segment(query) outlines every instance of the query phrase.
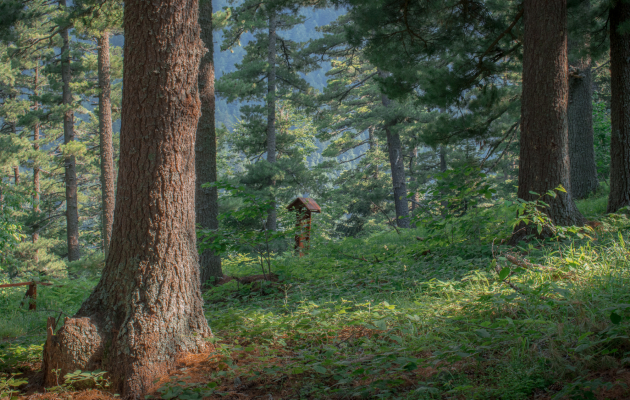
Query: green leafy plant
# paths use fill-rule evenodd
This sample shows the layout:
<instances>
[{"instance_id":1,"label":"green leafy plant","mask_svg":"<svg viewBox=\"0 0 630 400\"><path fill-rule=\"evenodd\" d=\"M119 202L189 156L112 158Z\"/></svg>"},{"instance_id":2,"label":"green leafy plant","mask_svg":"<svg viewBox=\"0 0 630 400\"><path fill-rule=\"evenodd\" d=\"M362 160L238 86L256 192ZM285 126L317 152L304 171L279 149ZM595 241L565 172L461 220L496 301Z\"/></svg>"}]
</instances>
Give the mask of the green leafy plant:
<instances>
[{"instance_id":1,"label":"green leafy plant","mask_svg":"<svg viewBox=\"0 0 630 400\"><path fill-rule=\"evenodd\" d=\"M533 192L530 193L540 196L534 201L527 201L520 199L516 199L516 210L517 214L516 219L513 223L513 228L520 227L523 229L528 229L534 225L538 236L544 236L551 239L565 239L570 235L574 235L581 239L587 236L586 232L591 230L591 227L561 226L556 225L550 217L545 213L545 209L550 206L542 200L546 196L554 198L558 196L557 192L567 193L562 184L554 189L549 191L543 195Z\"/></svg>"},{"instance_id":2,"label":"green leafy plant","mask_svg":"<svg viewBox=\"0 0 630 400\"><path fill-rule=\"evenodd\" d=\"M277 231L266 230L267 215L268 211L276 206L274 201L257 193L252 193L243 186L234 186L228 183L217 183L215 184L205 184L204 187L215 186L222 190L222 194L238 200L240 205L234 209L223 212L219 217L221 228L217 230L199 229L198 233L200 239L199 251L210 249L219 254L231 252L251 252L257 256L262 273L265 277L271 273L272 258L278 247L279 242L283 241L295 230L293 226L280 223Z\"/></svg>"},{"instance_id":3,"label":"green leafy plant","mask_svg":"<svg viewBox=\"0 0 630 400\"><path fill-rule=\"evenodd\" d=\"M495 233L497 227L501 222L501 214L496 214L496 209L499 205L494 199L497 193L487 174L483 173L479 168L467 166L462 168L449 170L433 175L434 182L418 205L421 211L414 217L414 223L426 229L428 233L427 239L435 244L449 245L465 238L481 240ZM412 193L407 196L412 197L416 194Z\"/></svg>"},{"instance_id":4,"label":"green leafy plant","mask_svg":"<svg viewBox=\"0 0 630 400\"><path fill-rule=\"evenodd\" d=\"M22 374L18 373L4 374L0 373L0 399L6 398L13 399L18 399L14 395L19 394L19 390L16 389L27 383L26 379L16 378Z\"/></svg>"},{"instance_id":5,"label":"green leafy plant","mask_svg":"<svg viewBox=\"0 0 630 400\"><path fill-rule=\"evenodd\" d=\"M50 388L49 391L56 392L64 392L92 387L101 390L105 390L110 387L111 383L106 376L108 372L99 370L91 371L85 371L77 370L63 376L63 383L57 386ZM57 369L54 373L58 373Z\"/></svg>"}]
</instances>

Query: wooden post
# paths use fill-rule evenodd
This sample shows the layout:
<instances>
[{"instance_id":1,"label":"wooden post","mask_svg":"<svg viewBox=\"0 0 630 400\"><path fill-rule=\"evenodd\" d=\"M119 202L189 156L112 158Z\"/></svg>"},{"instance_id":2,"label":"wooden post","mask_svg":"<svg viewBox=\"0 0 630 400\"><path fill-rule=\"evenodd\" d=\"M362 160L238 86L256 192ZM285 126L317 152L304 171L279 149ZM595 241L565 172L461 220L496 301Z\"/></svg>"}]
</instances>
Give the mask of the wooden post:
<instances>
[{"instance_id":1,"label":"wooden post","mask_svg":"<svg viewBox=\"0 0 630 400\"><path fill-rule=\"evenodd\" d=\"M25 300L29 302L29 310L34 311L36 310L37 285L50 286L53 284L41 282L32 282L26 282L20 283L6 284L0 285L0 288L14 287L23 286L29 286L26 292L23 300L21 304L23 305Z\"/></svg>"},{"instance_id":2,"label":"wooden post","mask_svg":"<svg viewBox=\"0 0 630 400\"><path fill-rule=\"evenodd\" d=\"M29 301L28 302L28 309L34 311L36 310L37 288L37 283L33 282L31 282L31 283L28 287L27 291L25 295L25 300Z\"/></svg>"},{"instance_id":3,"label":"wooden post","mask_svg":"<svg viewBox=\"0 0 630 400\"><path fill-rule=\"evenodd\" d=\"M304 252L309 248L312 212L320 213L321 209L313 199L307 198L299 197L286 208L289 210L296 210L296 227L297 231L295 237L295 248L300 257L304 256Z\"/></svg>"}]
</instances>

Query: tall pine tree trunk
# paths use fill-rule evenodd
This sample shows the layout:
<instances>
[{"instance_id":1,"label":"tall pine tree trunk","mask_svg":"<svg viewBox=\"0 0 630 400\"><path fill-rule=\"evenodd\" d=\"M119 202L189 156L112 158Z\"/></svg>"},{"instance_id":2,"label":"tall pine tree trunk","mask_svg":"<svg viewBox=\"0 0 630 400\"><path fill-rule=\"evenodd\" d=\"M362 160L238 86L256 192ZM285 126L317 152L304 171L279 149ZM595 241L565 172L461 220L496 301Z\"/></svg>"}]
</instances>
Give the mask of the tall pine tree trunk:
<instances>
[{"instance_id":1,"label":"tall pine tree trunk","mask_svg":"<svg viewBox=\"0 0 630 400\"><path fill-rule=\"evenodd\" d=\"M440 146L439 154L440 166L440 172L446 172L447 168L446 150L445 146Z\"/></svg>"},{"instance_id":2,"label":"tall pine tree trunk","mask_svg":"<svg viewBox=\"0 0 630 400\"><path fill-rule=\"evenodd\" d=\"M444 173L445 172L447 171L447 166L446 147L444 146L440 146L439 150L440 172ZM448 201L444 200L442 202L441 200L442 211L441 213L443 217L446 217L448 212ZM447 194L441 191L441 195L444 196Z\"/></svg>"},{"instance_id":3,"label":"tall pine tree trunk","mask_svg":"<svg viewBox=\"0 0 630 400\"><path fill-rule=\"evenodd\" d=\"M19 165L14 165L13 168L14 179L14 183L16 187L19 185L20 181ZM18 121L15 120L11 121L11 131L16 137L17 133L17 122ZM15 98L15 96L12 97Z\"/></svg>"},{"instance_id":4,"label":"tall pine tree trunk","mask_svg":"<svg viewBox=\"0 0 630 400\"><path fill-rule=\"evenodd\" d=\"M595 159L593 122L592 113L592 84L591 61L590 57L583 57L570 63L569 83L568 122L571 194L576 199L582 199L598 189L597 173Z\"/></svg>"},{"instance_id":5,"label":"tall pine tree trunk","mask_svg":"<svg viewBox=\"0 0 630 400\"><path fill-rule=\"evenodd\" d=\"M78 199L76 167L76 157L72 155L65 158L64 162L65 176L66 210L67 232L68 260L73 261L80 259L79 236ZM60 58L61 62L61 72L63 85L62 94L63 105L69 108L64 114L63 122L64 132L64 144L66 145L75 140L74 123L74 113L72 107L73 98L70 86L72 76L70 60L70 51L69 28L66 26L61 29L60 33L62 40L61 54ZM66 0L60 0L60 4L65 10L66 4Z\"/></svg>"},{"instance_id":6,"label":"tall pine tree trunk","mask_svg":"<svg viewBox=\"0 0 630 400\"><path fill-rule=\"evenodd\" d=\"M99 97L99 125L100 147L102 207L102 230L103 248L106 259L108 254L111 240L115 201L115 173L113 155L113 144L112 137L113 133L112 124L111 105L110 66L109 31L104 31L98 39L98 76L100 92Z\"/></svg>"},{"instance_id":7,"label":"tall pine tree trunk","mask_svg":"<svg viewBox=\"0 0 630 400\"><path fill-rule=\"evenodd\" d=\"M269 33L268 56L269 71L268 74L268 87L267 104L268 110L267 133L267 161L272 164L276 164L276 71L276 26L277 24L275 11L271 10L269 17ZM275 231L277 227L277 213L274 202L271 209L268 211L267 228L269 230ZM276 183L274 179L270 183L272 192Z\"/></svg>"},{"instance_id":8,"label":"tall pine tree trunk","mask_svg":"<svg viewBox=\"0 0 630 400\"><path fill-rule=\"evenodd\" d=\"M566 0L549 1L545 0L526 0L524 4L524 21L525 25L524 38L521 146L520 154L518 198L528 201L538 200L538 195L530 193L544 194L560 185L565 187L568 193L558 193L556 197L544 196L542 200L550 206L545 210L556 225L583 225L583 218L574 203L571 193L567 115L568 97L567 17ZM511 242L516 243L535 229L517 226Z\"/></svg>"},{"instance_id":9,"label":"tall pine tree trunk","mask_svg":"<svg viewBox=\"0 0 630 400\"><path fill-rule=\"evenodd\" d=\"M197 129L195 145L196 169L197 178L196 185L196 223L205 229L217 229L219 225L218 220L218 191L216 187L202 189L201 185L205 183L213 183L217 181L217 144L215 124L215 79L213 49L212 1L201 1L199 13L199 20L201 27L201 38L207 50L201 61L199 72L199 88L201 103L201 115ZM205 250L200 256L200 281L202 285L213 278L221 278L223 275L222 271L221 258L210 250Z\"/></svg>"},{"instance_id":10,"label":"tall pine tree trunk","mask_svg":"<svg viewBox=\"0 0 630 400\"><path fill-rule=\"evenodd\" d=\"M414 167L415 161L418 157L418 148L415 146L411 154L409 165L409 172L410 178L414 183L415 187L414 192L412 198L411 208L411 212L414 213L419 204L420 200L419 188L417 186L418 179L415 172Z\"/></svg>"},{"instance_id":11,"label":"tall pine tree trunk","mask_svg":"<svg viewBox=\"0 0 630 400\"><path fill-rule=\"evenodd\" d=\"M40 148L39 142L40 138L40 126L38 121L33 128L33 148L35 153L35 157L33 169L33 212L37 215L41 212L40 207L40 171L38 158L37 154ZM34 72L34 95L38 97L39 91L38 92L39 69L39 59ZM35 226L32 235L32 242L36 244L39 239L39 226ZM39 111L39 104L36 100L34 103L34 111ZM37 263L38 260L38 255L36 249L34 258Z\"/></svg>"},{"instance_id":12,"label":"tall pine tree trunk","mask_svg":"<svg viewBox=\"0 0 630 400\"><path fill-rule=\"evenodd\" d=\"M607 212L612 213L625 206L630 205L630 33L622 33L618 31L621 25L630 21L630 3L619 0L609 12L610 30L611 80L611 155L610 190Z\"/></svg>"},{"instance_id":13,"label":"tall pine tree trunk","mask_svg":"<svg viewBox=\"0 0 630 400\"><path fill-rule=\"evenodd\" d=\"M117 193L110 251L100 281L74 317L66 320L58 332L54 334L54 319L50 319L44 352L43 369L46 386L57 385L57 375L63 377L68 371L101 369L108 371L112 384L111 390L128 399L140 399L157 384L155 380L167 375L180 354L205 352L207 345L205 339L211 335L204 313L200 288L195 226L195 134L200 112L198 88L198 69L203 47L199 34L197 0L126 0L124 14L125 33L121 147Z\"/></svg>"},{"instance_id":14,"label":"tall pine tree trunk","mask_svg":"<svg viewBox=\"0 0 630 400\"><path fill-rule=\"evenodd\" d=\"M407 193L402 143L399 134L391 129L392 125L391 121L386 121L384 127L386 134L388 148L388 152L391 170L391 175L394 194L394 201L396 213L396 221L399 228L410 228L408 200L407 199ZM381 96L382 105L386 108L391 108L391 101L384 93ZM385 72L379 71L381 77L387 76Z\"/></svg>"}]
</instances>

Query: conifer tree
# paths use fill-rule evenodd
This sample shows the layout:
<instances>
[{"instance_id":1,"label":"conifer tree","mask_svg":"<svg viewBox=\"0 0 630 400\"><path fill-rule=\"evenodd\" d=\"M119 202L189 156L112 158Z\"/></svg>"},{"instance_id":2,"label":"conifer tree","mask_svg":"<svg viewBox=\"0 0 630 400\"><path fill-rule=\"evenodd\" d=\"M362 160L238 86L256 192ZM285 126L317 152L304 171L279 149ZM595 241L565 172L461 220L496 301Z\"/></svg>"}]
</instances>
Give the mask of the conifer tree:
<instances>
[{"instance_id":1,"label":"conifer tree","mask_svg":"<svg viewBox=\"0 0 630 400\"><path fill-rule=\"evenodd\" d=\"M58 377L75 370L89 371L99 367L107 371L114 391L129 399L140 399L155 387L156 379L173 367L179 354L203 352L206 348L205 338L211 335L203 310L196 252L194 196L195 177L194 142L199 113L198 68L203 49L198 27L198 3L194 0L127 0L124 9L125 33L121 149L117 194L122 201L116 202L111 248L100 281L74 317L65 319L63 326L56 331L53 318L49 320L42 368L46 386L58 385Z\"/></svg>"},{"instance_id":2,"label":"conifer tree","mask_svg":"<svg viewBox=\"0 0 630 400\"><path fill-rule=\"evenodd\" d=\"M72 261L80 259L79 232L79 212L77 172L76 171L76 155L68 154L65 158L64 163L66 195L66 220L68 255L68 260ZM75 138L73 96L71 87L72 75L72 71L70 49L70 22L66 20L62 22L59 33L61 37L62 42L60 50L60 58L61 76L63 87L62 103L65 109L63 118L64 140L64 145L71 145ZM68 8L66 0L59 0L59 5L64 11Z\"/></svg>"},{"instance_id":3,"label":"conifer tree","mask_svg":"<svg viewBox=\"0 0 630 400\"><path fill-rule=\"evenodd\" d=\"M589 36L585 35L583 27L570 27L575 23L582 22L579 14L589 13L590 1L587 0L570 12L569 16L572 23L569 27L569 86L568 119L570 171L572 196L576 199L582 199L598 189L597 169L595 160L593 123L591 58L588 46Z\"/></svg>"},{"instance_id":4,"label":"conifer tree","mask_svg":"<svg viewBox=\"0 0 630 400\"><path fill-rule=\"evenodd\" d=\"M207 50L201 61L199 69L199 90L201 102L201 116L198 124L195 145L196 169L197 178L196 183L196 198L195 202L196 214L196 223L205 229L218 229L219 225L218 216L218 191L216 187L203 188L202 184L217 182L217 142L215 122L215 87L214 52L212 10L212 0L201 0L199 8L199 21L201 29L201 38ZM201 253L199 262L200 266L200 281L202 285L212 278L220 279L223 275L220 256L213 253L209 248Z\"/></svg>"},{"instance_id":5,"label":"conifer tree","mask_svg":"<svg viewBox=\"0 0 630 400\"><path fill-rule=\"evenodd\" d=\"M408 143L413 136L408 133L418 129L418 121L424 117L422 111L409 102L392 102L384 92L381 80L389 74L371 65L364 57L362 48L350 45L345 38L345 30L353 21L347 16L343 16L323 30L325 37L312 41L305 51L318 55L324 59L331 59L333 69L326 74L331 77L320 100L325 105L319 117L322 134L320 140L335 139L330 144L328 152L337 156L366 144L365 134L368 130L373 135L380 135L384 137L389 158L389 170L396 216L396 226L404 228L410 227L406 184L407 178L403 159L409 156L411 150L402 144L401 133L409 135ZM371 205L362 210L372 210L375 208ZM359 156L379 153L364 152Z\"/></svg>"},{"instance_id":6,"label":"conifer tree","mask_svg":"<svg viewBox=\"0 0 630 400\"><path fill-rule=\"evenodd\" d=\"M583 225L583 218L572 199L569 165L568 130L568 89L567 16L566 1L549 2L541 0L532 0L524 3L524 14L525 22L523 68L523 89L518 198L534 202L541 194L548 205L546 211L554 223L562 226ZM511 240L514 244L530 233L530 227L517 226ZM556 189L560 184L567 189L553 197L545 196L547 192Z\"/></svg>"},{"instance_id":7,"label":"conifer tree","mask_svg":"<svg viewBox=\"0 0 630 400\"><path fill-rule=\"evenodd\" d=\"M98 105L100 164L101 203L102 211L101 224L103 253L107 259L111 237L115 199L115 174L112 117L112 90L111 85L112 75L110 55L110 38L112 33L117 33L121 31L122 17L122 4L117 1L110 1L104 5L99 5L97 13L89 14L75 22L75 28L84 36L89 39L95 38L97 47ZM89 9L93 4L93 0L75 1L75 8L79 10ZM115 76L118 71L113 71Z\"/></svg>"},{"instance_id":8,"label":"conifer tree","mask_svg":"<svg viewBox=\"0 0 630 400\"><path fill-rule=\"evenodd\" d=\"M240 108L246 125L256 129L249 131L253 142L259 141L260 127L265 126L265 149L266 159L257 161L256 168L250 168L250 173L255 175L264 182L270 197L274 199L279 178L286 169L279 165L277 156L278 148L276 122L278 102L294 97L296 93L308 93L311 89L301 75L313 69L315 65L312 60L299 55L300 44L289 39L285 32L303 22L303 18L298 15L299 5L278 0L274 1L246 0L231 11L231 23L224 35L222 50L227 50L240 43L244 33L249 32L253 37L244 47L246 53L241 63L236 65L237 71L224 75L217 83L217 91L230 102L238 100L251 103ZM274 231L277 226L277 217L276 206L269 210L266 228Z\"/></svg>"},{"instance_id":9,"label":"conifer tree","mask_svg":"<svg viewBox=\"0 0 630 400\"><path fill-rule=\"evenodd\" d=\"M12 138L13 146L4 147L0 145L0 154L3 150L12 151L18 157L22 166L20 184L17 193L31 204L30 209L25 208L16 216L32 241L20 243L16 249L15 255L20 262L8 273L23 276L34 274L45 274L52 275L63 273L64 264L51 252L59 248L57 219L63 216L59 209L63 204L57 196L63 190L59 186L56 172L57 168L54 154L60 126L58 104L50 105L50 99L55 97L51 90L49 70L50 58L54 59L55 50L47 44L51 34L46 25L50 18L56 18L58 13L57 7L44 1L35 1L30 4L30 13L22 14L22 18L15 20L11 29L4 29L2 39L8 46L0 52L0 63L15 72L13 81L7 83L21 95L14 103L10 102L8 107L1 107L2 112L14 113L7 121L15 121L17 134ZM46 237L41 239L41 232L46 232ZM27 178L32 173L32 179Z\"/></svg>"},{"instance_id":10,"label":"conifer tree","mask_svg":"<svg viewBox=\"0 0 630 400\"><path fill-rule=\"evenodd\" d=\"M628 25L630 18L630 2L625 0L618 0L612 3L609 12L610 33L611 107L611 121L612 125L611 142L610 191L607 208L607 212L615 212L621 208L630 205L630 116L628 112L630 108L630 53L630 32Z\"/></svg>"}]
</instances>

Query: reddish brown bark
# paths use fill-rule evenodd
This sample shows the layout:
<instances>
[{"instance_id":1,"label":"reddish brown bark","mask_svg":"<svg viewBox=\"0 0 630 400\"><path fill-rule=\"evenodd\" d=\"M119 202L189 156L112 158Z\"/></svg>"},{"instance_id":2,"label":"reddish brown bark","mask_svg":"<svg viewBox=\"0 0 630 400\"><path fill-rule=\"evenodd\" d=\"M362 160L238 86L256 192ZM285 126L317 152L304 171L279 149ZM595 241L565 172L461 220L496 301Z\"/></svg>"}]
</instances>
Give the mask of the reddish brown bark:
<instances>
[{"instance_id":1,"label":"reddish brown bark","mask_svg":"<svg viewBox=\"0 0 630 400\"><path fill-rule=\"evenodd\" d=\"M111 246L101 280L73 318L64 320L64 326L55 334L50 326L44 352L44 370L46 385L56 384L54 369L59 369L62 377L67 371L100 368L109 372L114 391L126 398L138 399L154 387L156 378L167 374L179 354L206 351L206 339L211 333L203 312L196 249L195 218L195 171L194 142L200 107L197 82L199 62L203 48L199 35L197 0L129 0L125 2L124 25L125 34L121 146L117 192Z\"/></svg>"},{"instance_id":2,"label":"reddish brown bark","mask_svg":"<svg viewBox=\"0 0 630 400\"><path fill-rule=\"evenodd\" d=\"M615 212L621 208L630 205L630 33L623 33L618 30L622 24L630 21L630 2L617 1L614 7L609 10L610 32L611 79L611 157L610 190L607 212Z\"/></svg>"},{"instance_id":3,"label":"reddish brown bark","mask_svg":"<svg viewBox=\"0 0 630 400\"><path fill-rule=\"evenodd\" d=\"M102 228L103 248L106 258L108 254L111 240L115 200L115 175L113 155L111 103L110 68L109 31L104 31L98 39L98 75L100 92L99 97L99 125L100 147L101 177L100 175L102 198Z\"/></svg>"},{"instance_id":4,"label":"reddish brown bark","mask_svg":"<svg viewBox=\"0 0 630 400\"><path fill-rule=\"evenodd\" d=\"M34 189L33 198L33 210L35 214L40 214L40 170L38 161L36 156L33 168L33 185ZM33 128L33 148L36 154L39 151L40 127L39 123L36 123ZM36 64L34 78L34 95L38 96L39 65ZM37 243L39 236L39 227L36 226L32 234L32 242ZM39 111L39 104L36 100L34 103L34 110ZM34 261L38 262L38 253L35 249Z\"/></svg>"},{"instance_id":5,"label":"reddish brown bark","mask_svg":"<svg viewBox=\"0 0 630 400\"><path fill-rule=\"evenodd\" d=\"M77 186L76 163L75 156L69 156L64 159L65 175L66 209L67 233L68 261L74 261L80 259L79 236L78 195ZM63 85L62 93L63 105L68 108L64 115L63 121L64 133L64 144L68 144L75 140L74 123L74 112L72 108L73 98L70 84L72 79L72 75L70 61L70 50L69 27L63 27L60 32L62 43L60 59ZM66 0L60 0L60 4L65 10L66 4Z\"/></svg>"},{"instance_id":6,"label":"reddish brown bark","mask_svg":"<svg viewBox=\"0 0 630 400\"><path fill-rule=\"evenodd\" d=\"M219 225L218 220L218 191L216 187L210 188L202 188L201 185L205 183L212 183L217 181L217 148L215 122L215 79L213 49L212 1L205 1L200 4L199 19L201 30L201 38L208 51L202 58L199 70L199 88L201 103L201 115L198 126L195 147L197 183L196 188L196 223L206 229L217 229ZM202 285L213 278L219 279L223 276L220 256L207 249L200 256L200 281Z\"/></svg>"},{"instance_id":7,"label":"reddish brown bark","mask_svg":"<svg viewBox=\"0 0 630 400\"><path fill-rule=\"evenodd\" d=\"M583 225L583 218L574 203L571 192L568 138L568 67L567 44L567 19L566 0L549 1L545 0L529 0L524 2L524 20L525 26L524 37L522 115L518 197L527 201L536 201L540 197L534 192L542 195L562 184L568 193L559 193L556 197L544 196L542 200L550 206L545 210L556 225ZM512 244L524 237L528 230L518 226L512 238Z\"/></svg>"},{"instance_id":8,"label":"reddish brown bark","mask_svg":"<svg viewBox=\"0 0 630 400\"><path fill-rule=\"evenodd\" d=\"M583 199L597 190L599 185L598 181L595 157L592 100L592 82L591 59L589 55L580 54L580 50L588 44L580 40L569 38L569 91L568 118L570 173L572 194L575 199ZM584 12L588 12L590 5L589 1L585 1L581 6Z\"/></svg>"},{"instance_id":9,"label":"reddish brown bark","mask_svg":"<svg viewBox=\"0 0 630 400\"><path fill-rule=\"evenodd\" d=\"M276 27L277 23L275 11L271 10L269 17L269 27L268 60L269 68L267 80L268 85L267 106L268 110L267 131L267 161L272 164L276 164L276 84L276 39L277 41ZM267 224L266 228L270 230L275 231L277 227L277 212L275 208L275 202L272 207L268 212ZM274 179L271 183L272 189L276 183Z\"/></svg>"}]
</instances>

